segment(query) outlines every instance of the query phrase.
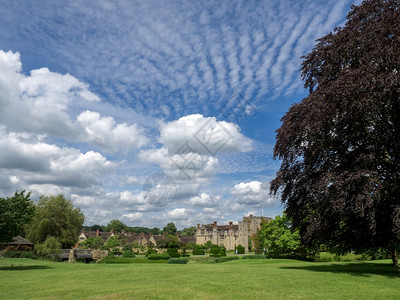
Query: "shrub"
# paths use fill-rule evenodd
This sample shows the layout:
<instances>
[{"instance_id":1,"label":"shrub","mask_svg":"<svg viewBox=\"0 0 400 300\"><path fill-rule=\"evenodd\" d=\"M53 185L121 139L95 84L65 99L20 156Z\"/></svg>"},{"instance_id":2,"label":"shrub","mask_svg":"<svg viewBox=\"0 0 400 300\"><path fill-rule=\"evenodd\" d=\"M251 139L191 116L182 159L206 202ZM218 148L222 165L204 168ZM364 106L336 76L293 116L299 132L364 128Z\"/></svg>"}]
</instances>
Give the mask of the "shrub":
<instances>
[{"instance_id":1,"label":"shrub","mask_svg":"<svg viewBox=\"0 0 400 300\"><path fill-rule=\"evenodd\" d=\"M167 252L171 258L179 258L180 256L179 252L178 254L178 249L176 248L169 248L168 247Z\"/></svg>"},{"instance_id":2,"label":"shrub","mask_svg":"<svg viewBox=\"0 0 400 300\"><path fill-rule=\"evenodd\" d=\"M122 249L124 251L132 250L132 244L128 244L130 243L126 244L125 244Z\"/></svg>"},{"instance_id":3,"label":"shrub","mask_svg":"<svg viewBox=\"0 0 400 300\"><path fill-rule=\"evenodd\" d=\"M188 263L189 259L185 258L170 258L168 261L169 264L184 264Z\"/></svg>"},{"instance_id":4,"label":"shrub","mask_svg":"<svg viewBox=\"0 0 400 300\"><path fill-rule=\"evenodd\" d=\"M157 250L149 248L147 251L146 256L149 256L151 254L157 254Z\"/></svg>"},{"instance_id":5,"label":"shrub","mask_svg":"<svg viewBox=\"0 0 400 300\"><path fill-rule=\"evenodd\" d=\"M205 253L204 249L194 249L193 251L193 255L204 255Z\"/></svg>"},{"instance_id":6,"label":"shrub","mask_svg":"<svg viewBox=\"0 0 400 300\"><path fill-rule=\"evenodd\" d=\"M17 258L19 257L19 253L16 251L10 250L6 250L8 251L3 251L2 254L3 257L8 258Z\"/></svg>"},{"instance_id":7,"label":"shrub","mask_svg":"<svg viewBox=\"0 0 400 300\"><path fill-rule=\"evenodd\" d=\"M19 256L21 258L25 258L36 259L36 255L31 251L22 251Z\"/></svg>"},{"instance_id":8,"label":"shrub","mask_svg":"<svg viewBox=\"0 0 400 300\"><path fill-rule=\"evenodd\" d=\"M268 258L264 255L245 255L247 256L243 256L242 259L264 259Z\"/></svg>"},{"instance_id":9,"label":"shrub","mask_svg":"<svg viewBox=\"0 0 400 300\"><path fill-rule=\"evenodd\" d=\"M188 253L183 253L179 255L182 257L190 257L190 254Z\"/></svg>"},{"instance_id":10,"label":"shrub","mask_svg":"<svg viewBox=\"0 0 400 300\"><path fill-rule=\"evenodd\" d=\"M236 246L237 254L245 254L245 249L242 245L238 244L240 245Z\"/></svg>"},{"instance_id":11,"label":"shrub","mask_svg":"<svg viewBox=\"0 0 400 300\"><path fill-rule=\"evenodd\" d=\"M230 256L228 257L220 257L215 260L216 263L228 262L229 261L237 260L240 258L236 256Z\"/></svg>"},{"instance_id":12,"label":"shrub","mask_svg":"<svg viewBox=\"0 0 400 300\"><path fill-rule=\"evenodd\" d=\"M148 259L153 260L168 260L170 257L168 253L157 254L153 253L148 255Z\"/></svg>"},{"instance_id":13,"label":"shrub","mask_svg":"<svg viewBox=\"0 0 400 300\"><path fill-rule=\"evenodd\" d=\"M134 253L130 250L127 250L122 253L122 257L127 258L131 258L135 257Z\"/></svg>"},{"instance_id":14,"label":"shrub","mask_svg":"<svg viewBox=\"0 0 400 300\"><path fill-rule=\"evenodd\" d=\"M122 252L120 251L113 251L113 255L118 256L122 255Z\"/></svg>"}]
</instances>

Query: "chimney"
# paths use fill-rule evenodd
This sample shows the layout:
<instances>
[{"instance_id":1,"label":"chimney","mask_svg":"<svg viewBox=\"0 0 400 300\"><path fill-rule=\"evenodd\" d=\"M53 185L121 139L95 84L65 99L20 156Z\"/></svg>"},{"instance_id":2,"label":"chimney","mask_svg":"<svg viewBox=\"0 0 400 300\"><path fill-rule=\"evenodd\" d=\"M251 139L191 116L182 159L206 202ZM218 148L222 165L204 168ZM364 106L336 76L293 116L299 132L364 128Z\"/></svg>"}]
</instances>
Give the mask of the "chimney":
<instances>
[{"instance_id":1,"label":"chimney","mask_svg":"<svg viewBox=\"0 0 400 300\"><path fill-rule=\"evenodd\" d=\"M217 226L217 221L214 221L213 227L216 228Z\"/></svg>"},{"instance_id":2,"label":"chimney","mask_svg":"<svg viewBox=\"0 0 400 300\"><path fill-rule=\"evenodd\" d=\"M176 236L179 240L180 236L180 233L178 232L177 231Z\"/></svg>"},{"instance_id":3,"label":"chimney","mask_svg":"<svg viewBox=\"0 0 400 300\"><path fill-rule=\"evenodd\" d=\"M229 223L229 229L232 230L233 228L233 223L231 220Z\"/></svg>"},{"instance_id":4,"label":"chimney","mask_svg":"<svg viewBox=\"0 0 400 300\"><path fill-rule=\"evenodd\" d=\"M200 229L200 223L197 223L197 229Z\"/></svg>"},{"instance_id":5,"label":"chimney","mask_svg":"<svg viewBox=\"0 0 400 300\"><path fill-rule=\"evenodd\" d=\"M97 229L96 236L99 236L99 229Z\"/></svg>"}]
</instances>

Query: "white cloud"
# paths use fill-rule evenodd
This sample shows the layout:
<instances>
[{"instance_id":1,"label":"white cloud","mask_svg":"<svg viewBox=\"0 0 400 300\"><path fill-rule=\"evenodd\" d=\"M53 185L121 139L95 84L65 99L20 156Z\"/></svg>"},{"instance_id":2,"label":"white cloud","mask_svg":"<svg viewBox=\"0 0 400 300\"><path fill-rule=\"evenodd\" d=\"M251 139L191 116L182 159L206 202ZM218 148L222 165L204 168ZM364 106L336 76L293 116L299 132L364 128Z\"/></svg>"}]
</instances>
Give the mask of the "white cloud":
<instances>
[{"instance_id":1,"label":"white cloud","mask_svg":"<svg viewBox=\"0 0 400 300\"><path fill-rule=\"evenodd\" d=\"M143 213L139 212L134 213L124 214L123 214L121 218L125 218L131 221L135 221L139 220L143 217Z\"/></svg>"},{"instance_id":2,"label":"white cloud","mask_svg":"<svg viewBox=\"0 0 400 300\"><path fill-rule=\"evenodd\" d=\"M189 213L190 215L193 211L189 209L185 208L177 208L170 211L166 211L168 212L165 214L164 213L164 217L170 220L187 220L189 217Z\"/></svg>"},{"instance_id":3,"label":"white cloud","mask_svg":"<svg viewBox=\"0 0 400 300\"><path fill-rule=\"evenodd\" d=\"M65 147L62 148L55 145L45 143L29 135L22 135L11 132L7 133L4 127L0 127L0 144L6 146L0 148L0 169L14 170L13 178L18 178L18 182L34 185L36 189L38 185L45 184L49 184L57 186L74 187L83 187L101 185L101 179L104 173L108 172L114 168L115 164L109 161L99 153L91 151L83 153L76 149ZM24 137L31 137L25 140Z\"/></svg>"},{"instance_id":4,"label":"white cloud","mask_svg":"<svg viewBox=\"0 0 400 300\"><path fill-rule=\"evenodd\" d=\"M115 152L121 149L129 150L143 147L149 140L142 134L143 130L138 127L138 125L134 124L130 126L125 123L117 124L112 117L101 117L99 113L87 110L87 111L81 113L77 118L78 121L83 127L85 134L81 139L86 141L93 145L98 146L110 152Z\"/></svg>"},{"instance_id":5,"label":"white cloud","mask_svg":"<svg viewBox=\"0 0 400 300\"><path fill-rule=\"evenodd\" d=\"M273 204L274 200L269 194L269 186L267 183L263 183L259 181L252 181L247 183L243 182L237 184L230 190L230 194L234 199L234 200L239 208L242 205L262 205L260 204L268 205ZM238 207L233 207L234 210Z\"/></svg>"},{"instance_id":6,"label":"white cloud","mask_svg":"<svg viewBox=\"0 0 400 300\"><path fill-rule=\"evenodd\" d=\"M88 103L101 101L98 96L89 91L88 85L68 74L61 74L53 72L46 68L31 71L29 77L21 74L21 65L19 53L0 51L0 68L3 72L0 76L0 111L4 117L1 122L12 130L57 137L71 142L84 142L101 148L109 152L116 152L120 150L128 151L142 147L148 143L148 138L144 136L143 129L136 124L129 125L125 123L117 124L112 116L102 117L98 112L87 110L80 113L75 121L72 116L74 111L78 111Z\"/></svg>"},{"instance_id":7,"label":"white cloud","mask_svg":"<svg viewBox=\"0 0 400 300\"><path fill-rule=\"evenodd\" d=\"M217 202L219 201L221 197L220 196L216 196L210 195L206 193L202 193L198 196L192 197L189 202L189 204L193 206L206 207L213 207L218 206L219 203Z\"/></svg>"},{"instance_id":8,"label":"white cloud","mask_svg":"<svg viewBox=\"0 0 400 300\"><path fill-rule=\"evenodd\" d=\"M251 150L252 145L252 141L240 133L236 125L222 121L218 121L213 117L204 117L198 114L183 117L177 120L161 124L159 141L163 146L160 148L141 151L138 156L142 161L159 165L166 174L175 180L177 187L177 191L176 200L197 196L201 187L209 184L211 180L218 171L218 159L215 155L219 154L224 155L229 152L234 153L238 153Z\"/></svg>"}]
</instances>

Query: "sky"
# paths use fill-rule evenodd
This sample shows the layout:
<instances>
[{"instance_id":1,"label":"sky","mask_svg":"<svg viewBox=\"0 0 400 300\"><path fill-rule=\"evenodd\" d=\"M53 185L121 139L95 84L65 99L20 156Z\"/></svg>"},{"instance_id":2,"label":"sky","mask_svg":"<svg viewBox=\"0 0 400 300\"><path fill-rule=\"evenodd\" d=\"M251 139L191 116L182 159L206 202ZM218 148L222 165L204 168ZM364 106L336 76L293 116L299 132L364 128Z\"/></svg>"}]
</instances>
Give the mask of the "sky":
<instances>
[{"instance_id":1,"label":"sky","mask_svg":"<svg viewBox=\"0 0 400 300\"><path fill-rule=\"evenodd\" d=\"M161 227L172 221L179 229L217 221L220 225L238 221L250 214L274 217L284 211L279 198L269 195L269 185L281 163L272 157L276 130L281 126L281 119L290 106L307 96L299 71L302 59L316 44L315 40L343 25L351 4L357 4L361 1L341 0L311 1L288 0L242 1L26 1L0 0L0 196L5 197L22 190L31 191L33 201L44 195L62 194L84 212L86 225L100 224L105 225L112 219L118 219L130 226Z\"/></svg>"}]
</instances>

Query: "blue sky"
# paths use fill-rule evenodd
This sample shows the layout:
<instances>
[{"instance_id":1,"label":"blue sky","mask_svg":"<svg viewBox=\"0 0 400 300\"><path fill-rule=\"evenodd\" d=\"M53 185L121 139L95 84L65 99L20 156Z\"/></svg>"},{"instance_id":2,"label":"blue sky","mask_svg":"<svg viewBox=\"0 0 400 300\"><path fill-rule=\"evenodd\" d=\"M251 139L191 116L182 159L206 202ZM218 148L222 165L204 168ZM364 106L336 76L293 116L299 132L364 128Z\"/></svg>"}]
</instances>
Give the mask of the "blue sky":
<instances>
[{"instance_id":1,"label":"blue sky","mask_svg":"<svg viewBox=\"0 0 400 300\"><path fill-rule=\"evenodd\" d=\"M264 215L273 217L283 211L279 201L268 195L269 183L280 165L272 156L276 130L280 125L280 119L292 104L307 96L299 75L301 57L311 50L316 40L344 23L351 4L359 4L359 1L332 0L324 1L269 1L1 1L0 14L0 195L4 197L23 189L32 192L32 198L37 199L39 195L62 193L86 214L86 224L107 224L109 220L117 218L132 226L162 227L173 221L180 229L200 223L237 221L250 213L260 215L264 206Z\"/></svg>"}]
</instances>

